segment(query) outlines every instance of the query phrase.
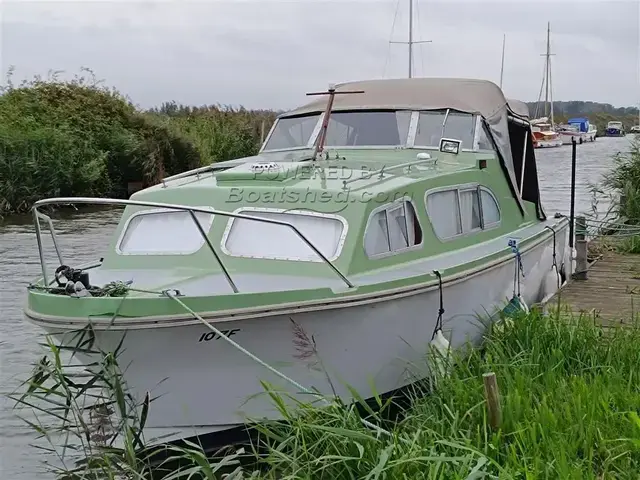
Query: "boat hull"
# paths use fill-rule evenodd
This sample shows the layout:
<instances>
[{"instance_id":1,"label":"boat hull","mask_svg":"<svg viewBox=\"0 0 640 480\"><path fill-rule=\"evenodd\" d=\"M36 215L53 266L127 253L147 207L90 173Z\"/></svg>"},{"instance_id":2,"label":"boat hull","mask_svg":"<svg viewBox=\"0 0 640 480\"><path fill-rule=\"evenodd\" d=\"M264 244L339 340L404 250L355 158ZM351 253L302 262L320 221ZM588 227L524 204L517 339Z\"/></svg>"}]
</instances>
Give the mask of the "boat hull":
<instances>
[{"instance_id":1,"label":"boat hull","mask_svg":"<svg viewBox=\"0 0 640 480\"><path fill-rule=\"evenodd\" d=\"M605 132L605 135L609 137L620 137L625 135L623 131L619 129L611 128L607 128Z\"/></svg>"},{"instance_id":2,"label":"boat hull","mask_svg":"<svg viewBox=\"0 0 640 480\"><path fill-rule=\"evenodd\" d=\"M581 144L587 141L585 133L575 132L558 132L563 145L571 145L574 138L577 144Z\"/></svg>"},{"instance_id":3,"label":"boat hull","mask_svg":"<svg viewBox=\"0 0 640 480\"><path fill-rule=\"evenodd\" d=\"M534 148L550 148L559 147L563 145L563 143L562 139L558 138L557 139L549 140L539 140L534 143Z\"/></svg>"},{"instance_id":4,"label":"boat hull","mask_svg":"<svg viewBox=\"0 0 640 480\"><path fill-rule=\"evenodd\" d=\"M315 311L267 316L260 318L215 320L215 326L251 353L305 387L314 388L327 395L337 394L347 402L353 398L347 386L352 387L364 398L393 391L428 376L425 355L435 329L440 305L440 289L431 285L390 297L387 291L385 300L365 302L333 309L319 307ZM109 330L96 330L96 346L112 352L122 340L122 349L119 359L129 390L140 402L148 391L154 399L151 403L145 429L147 439L163 437L163 442L212 433L221 435L251 421L283 418L264 391L261 380L301 401L312 401L313 397L298 390L214 333L204 324L151 328L121 327L127 321L122 321ZM514 284L515 255L499 263L443 284L444 332L454 348L480 341L485 328L480 318L503 308L518 287ZM555 222L555 242L551 230L521 252L524 276L519 275L522 298L529 305L551 294L548 280L552 267L554 250L559 269L568 253L568 220L562 217ZM69 345L69 332L49 325L44 328L64 343ZM88 355L77 355L85 365L96 359Z\"/></svg>"}]
</instances>

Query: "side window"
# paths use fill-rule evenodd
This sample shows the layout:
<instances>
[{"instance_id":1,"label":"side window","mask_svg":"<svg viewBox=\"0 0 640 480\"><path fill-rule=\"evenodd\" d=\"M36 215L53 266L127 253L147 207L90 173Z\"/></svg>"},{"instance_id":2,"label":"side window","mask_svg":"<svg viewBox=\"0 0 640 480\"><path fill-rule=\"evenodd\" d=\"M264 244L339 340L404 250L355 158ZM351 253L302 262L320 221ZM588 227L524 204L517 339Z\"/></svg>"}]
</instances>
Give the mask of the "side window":
<instances>
[{"instance_id":1,"label":"side window","mask_svg":"<svg viewBox=\"0 0 640 480\"><path fill-rule=\"evenodd\" d=\"M432 224L436 234L439 238L447 238L462 234L462 228L459 211L457 191L452 189L429 194L427 198L427 210Z\"/></svg>"},{"instance_id":2,"label":"side window","mask_svg":"<svg viewBox=\"0 0 640 480\"><path fill-rule=\"evenodd\" d=\"M462 230L464 234L482 228L479 196L477 187L473 189L459 191L459 196L460 202L459 202L462 224Z\"/></svg>"},{"instance_id":3,"label":"side window","mask_svg":"<svg viewBox=\"0 0 640 480\"><path fill-rule=\"evenodd\" d=\"M155 209L133 214L128 222L118 243L117 252L122 255L186 255L195 253L204 245L205 241L189 212L183 211L160 209ZM195 215L205 233L209 232L215 215L196 211Z\"/></svg>"},{"instance_id":4,"label":"side window","mask_svg":"<svg viewBox=\"0 0 640 480\"><path fill-rule=\"evenodd\" d=\"M482 186L473 188L459 188L432 193L427 196L427 211L432 225L437 236L441 239L448 239L459 235L479 231L496 226L500 221L500 211L496 201L492 194Z\"/></svg>"},{"instance_id":5,"label":"side window","mask_svg":"<svg viewBox=\"0 0 640 480\"><path fill-rule=\"evenodd\" d=\"M499 208L494 198L488 191L483 188L480 189L481 194L482 212L484 224L485 227L500 222L500 213Z\"/></svg>"},{"instance_id":6,"label":"side window","mask_svg":"<svg viewBox=\"0 0 640 480\"><path fill-rule=\"evenodd\" d=\"M487 126L483 123L481 128L479 129L478 136L478 150L494 150L494 146L490 139L489 135L487 131Z\"/></svg>"},{"instance_id":7,"label":"side window","mask_svg":"<svg viewBox=\"0 0 640 480\"><path fill-rule=\"evenodd\" d=\"M420 244L422 240L422 231L414 207L410 201L404 201L389 206L373 214L370 219L366 229L364 242L365 250L368 256L373 256L391 252L396 252Z\"/></svg>"}]
</instances>

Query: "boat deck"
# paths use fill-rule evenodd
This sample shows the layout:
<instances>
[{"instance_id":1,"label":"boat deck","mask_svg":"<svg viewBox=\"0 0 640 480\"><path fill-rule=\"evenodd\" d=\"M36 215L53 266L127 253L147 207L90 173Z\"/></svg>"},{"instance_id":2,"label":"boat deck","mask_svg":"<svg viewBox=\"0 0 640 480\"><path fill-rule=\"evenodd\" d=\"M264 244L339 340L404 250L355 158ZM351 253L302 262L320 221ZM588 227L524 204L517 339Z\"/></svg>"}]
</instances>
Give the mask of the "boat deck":
<instances>
[{"instance_id":1,"label":"boat deck","mask_svg":"<svg viewBox=\"0 0 640 480\"><path fill-rule=\"evenodd\" d=\"M592 317L594 321L604 326L611 326L629 324L635 320L640 312L640 254L623 254L608 250L600 251L589 267L586 280L573 280L547 303L547 308L552 308L558 301L574 315L584 314Z\"/></svg>"}]
</instances>

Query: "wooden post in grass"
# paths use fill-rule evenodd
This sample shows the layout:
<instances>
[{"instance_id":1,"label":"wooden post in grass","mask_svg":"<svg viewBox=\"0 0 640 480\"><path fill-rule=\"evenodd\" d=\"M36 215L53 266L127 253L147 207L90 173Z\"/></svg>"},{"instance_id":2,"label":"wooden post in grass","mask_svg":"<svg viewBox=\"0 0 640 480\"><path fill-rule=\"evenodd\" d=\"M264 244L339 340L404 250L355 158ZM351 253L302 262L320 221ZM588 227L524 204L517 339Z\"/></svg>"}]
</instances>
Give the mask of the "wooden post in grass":
<instances>
[{"instance_id":1,"label":"wooden post in grass","mask_svg":"<svg viewBox=\"0 0 640 480\"><path fill-rule=\"evenodd\" d=\"M500 428L502 419L499 391L495 373L491 372L483 374L483 378L485 397L487 404L488 416L489 424L492 430L496 431Z\"/></svg>"},{"instance_id":2,"label":"wooden post in grass","mask_svg":"<svg viewBox=\"0 0 640 480\"><path fill-rule=\"evenodd\" d=\"M573 276L574 279L579 280L587 280L587 271L588 265L587 261L588 241L586 235L586 220L584 216L576 216L576 231L575 235L576 239L575 245L576 251L576 270Z\"/></svg>"}]
</instances>

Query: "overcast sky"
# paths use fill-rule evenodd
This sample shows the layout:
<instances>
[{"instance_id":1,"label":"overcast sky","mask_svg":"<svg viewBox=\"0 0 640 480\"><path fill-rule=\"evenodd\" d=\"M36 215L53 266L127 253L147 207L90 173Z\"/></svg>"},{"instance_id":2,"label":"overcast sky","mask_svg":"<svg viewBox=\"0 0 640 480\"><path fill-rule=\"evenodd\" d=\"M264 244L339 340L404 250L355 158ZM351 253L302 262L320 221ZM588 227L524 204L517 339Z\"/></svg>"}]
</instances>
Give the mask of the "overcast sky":
<instances>
[{"instance_id":1,"label":"overcast sky","mask_svg":"<svg viewBox=\"0 0 640 480\"><path fill-rule=\"evenodd\" d=\"M400 41L408 39L408 0L303 0L113 1L1 1L2 14L1 59L3 73L13 64L18 79L58 69L73 73L86 66L144 108L171 100L189 104L221 103L256 108L288 109L306 101L305 92L326 88L328 83L362 79L407 76L407 45L389 45L389 40ZM499 83L502 37L507 34L503 88L507 96L531 102L537 98L542 80L547 21L551 21L552 71L553 97L558 100L592 100L624 107L640 103L640 0L510 0L506 1L456 0L414 0L414 40L433 40L414 47L414 76L485 78Z\"/></svg>"}]
</instances>

